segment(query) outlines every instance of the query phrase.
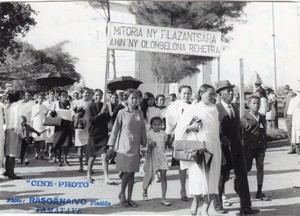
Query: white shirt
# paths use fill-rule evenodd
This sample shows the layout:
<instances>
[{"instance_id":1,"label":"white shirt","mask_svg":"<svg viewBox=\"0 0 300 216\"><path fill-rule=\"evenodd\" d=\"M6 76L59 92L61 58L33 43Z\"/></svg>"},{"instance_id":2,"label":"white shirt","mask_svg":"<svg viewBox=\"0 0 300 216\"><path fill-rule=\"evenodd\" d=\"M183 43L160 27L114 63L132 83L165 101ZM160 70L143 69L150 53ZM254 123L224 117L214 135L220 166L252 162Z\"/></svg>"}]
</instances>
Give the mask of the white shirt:
<instances>
[{"instance_id":1,"label":"white shirt","mask_svg":"<svg viewBox=\"0 0 300 216\"><path fill-rule=\"evenodd\" d=\"M232 113L234 118L235 114L235 113L233 108L230 102L230 104L225 103L222 99L221 102L222 104L229 116L231 116L231 112Z\"/></svg>"},{"instance_id":2,"label":"white shirt","mask_svg":"<svg viewBox=\"0 0 300 216\"><path fill-rule=\"evenodd\" d=\"M300 102L300 93L297 93L297 96L291 98L287 112L288 115L293 115L293 114L297 107Z\"/></svg>"}]
</instances>

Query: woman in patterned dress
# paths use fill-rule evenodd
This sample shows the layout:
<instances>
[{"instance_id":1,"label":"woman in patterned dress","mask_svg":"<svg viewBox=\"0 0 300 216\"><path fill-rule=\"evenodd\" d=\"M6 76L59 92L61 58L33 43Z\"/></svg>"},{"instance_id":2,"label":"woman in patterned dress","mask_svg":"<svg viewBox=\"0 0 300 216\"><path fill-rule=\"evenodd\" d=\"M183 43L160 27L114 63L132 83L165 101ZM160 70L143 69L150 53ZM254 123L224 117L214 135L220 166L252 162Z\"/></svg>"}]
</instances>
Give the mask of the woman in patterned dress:
<instances>
[{"instance_id":1,"label":"woman in patterned dress","mask_svg":"<svg viewBox=\"0 0 300 216\"><path fill-rule=\"evenodd\" d=\"M144 177L143 184L143 193L142 195L144 200L148 200L147 191L149 186L153 180L156 172L159 171L161 180L162 190L162 199L161 203L166 206L172 205L166 198L167 184L166 172L168 169L168 162L166 152L165 153L167 139L167 135L161 128L163 123L162 119L158 116L152 118L150 122L151 128L147 133L148 141L148 153L146 157L146 173Z\"/></svg>"}]
</instances>

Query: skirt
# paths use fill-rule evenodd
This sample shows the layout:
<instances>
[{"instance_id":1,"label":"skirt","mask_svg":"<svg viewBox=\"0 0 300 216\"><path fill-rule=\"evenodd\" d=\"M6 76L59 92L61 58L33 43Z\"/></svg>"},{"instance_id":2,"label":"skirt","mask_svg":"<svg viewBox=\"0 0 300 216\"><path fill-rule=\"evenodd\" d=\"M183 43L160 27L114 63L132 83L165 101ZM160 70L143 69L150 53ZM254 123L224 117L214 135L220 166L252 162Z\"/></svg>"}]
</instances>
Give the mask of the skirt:
<instances>
[{"instance_id":1,"label":"skirt","mask_svg":"<svg viewBox=\"0 0 300 216\"><path fill-rule=\"evenodd\" d=\"M7 129L5 132L5 156L16 157L20 157L21 153L21 149L22 143L21 135L16 133L15 133L14 129Z\"/></svg>"}]
</instances>

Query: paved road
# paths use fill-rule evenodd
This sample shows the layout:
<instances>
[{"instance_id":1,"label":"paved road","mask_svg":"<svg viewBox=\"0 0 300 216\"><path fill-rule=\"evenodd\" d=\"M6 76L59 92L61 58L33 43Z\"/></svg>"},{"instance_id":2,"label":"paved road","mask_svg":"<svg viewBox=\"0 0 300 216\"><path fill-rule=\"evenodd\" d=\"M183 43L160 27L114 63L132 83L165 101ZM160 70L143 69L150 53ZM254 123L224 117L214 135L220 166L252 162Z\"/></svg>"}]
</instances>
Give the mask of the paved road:
<instances>
[{"instance_id":1,"label":"paved road","mask_svg":"<svg viewBox=\"0 0 300 216\"><path fill-rule=\"evenodd\" d=\"M57 164L43 160L32 159L29 166L16 166L16 173L24 177L24 179L18 180L9 180L1 175L0 180L0 214L7 213L34 213L37 211L61 211L64 207L64 213L73 213L96 214L128 214L139 215L143 214L176 215L188 215L191 202L184 202L179 199L179 192L180 188L178 179L177 170L172 170L168 171L168 186L167 197L172 202L172 206L166 207L160 204L160 198L161 194L160 183L154 183L150 186L149 193L149 201L143 201L141 196L142 190L142 176L138 173L136 174L133 199L141 206L135 209L122 207L119 203L117 196L121 185L105 185L103 181L103 175L100 164L100 159L97 160L95 168L95 175L96 183L88 185L85 178L85 173L78 173L78 164L75 152L70 155L71 166L58 167ZM253 199L251 203L262 211L259 215L273 216L274 215L284 215L299 216L300 208L300 189L293 186L300 186L300 164L296 155L291 155L285 154L289 147L280 147L268 149L265 162L265 180L263 189L266 195L271 197L272 201L260 201ZM238 199L233 190L233 182L232 177L226 185L226 192L230 201L233 205L228 208L230 216L237 214L239 207ZM256 185L255 166L250 173L248 178L252 197L255 195ZM120 182L118 178L118 173L113 171L115 165L110 165L110 173L111 179ZM72 200L73 204L58 204L54 197L69 199ZM47 202L55 202L52 204L30 203L35 202L41 197L50 198ZM211 207L210 215L217 215ZM43 186L36 186L42 182ZM110 204L110 207L102 207ZM22 203L11 203L13 201ZM44 185L48 183L48 187Z\"/></svg>"}]
</instances>

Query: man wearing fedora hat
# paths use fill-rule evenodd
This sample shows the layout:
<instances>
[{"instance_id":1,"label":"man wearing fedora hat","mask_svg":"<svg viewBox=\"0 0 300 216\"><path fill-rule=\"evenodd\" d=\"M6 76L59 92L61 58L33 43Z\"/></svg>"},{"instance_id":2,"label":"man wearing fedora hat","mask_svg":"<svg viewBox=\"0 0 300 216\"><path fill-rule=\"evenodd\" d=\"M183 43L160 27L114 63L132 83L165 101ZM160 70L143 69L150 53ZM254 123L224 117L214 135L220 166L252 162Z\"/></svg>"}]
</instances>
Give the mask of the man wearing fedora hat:
<instances>
[{"instance_id":1,"label":"man wearing fedora hat","mask_svg":"<svg viewBox=\"0 0 300 216\"><path fill-rule=\"evenodd\" d=\"M217 82L216 92L221 96L221 101L218 103L216 105L219 112L220 130L220 137L223 154L227 162L221 167L221 174L219 186L219 198L222 202L222 195L224 191L224 186L226 182L229 178L230 170L234 168L235 177L234 184L234 188L240 198L240 211L241 215L251 214L255 214L260 211L251 208L251 202L246 168L245 164L245 160L240 131L241 131L241 125L238 107L235 104L231 103L234 95L233 90L234 85L233 85L227 80ZM226 213L219 210L222 210L221 202L219 202L216 207L216 211L222 213Z\"/></svg>"}]
</instances>

